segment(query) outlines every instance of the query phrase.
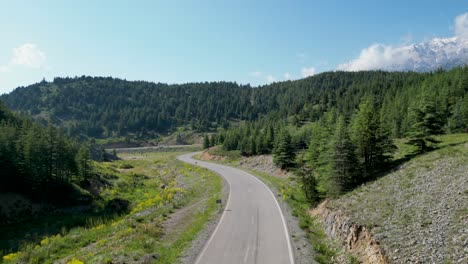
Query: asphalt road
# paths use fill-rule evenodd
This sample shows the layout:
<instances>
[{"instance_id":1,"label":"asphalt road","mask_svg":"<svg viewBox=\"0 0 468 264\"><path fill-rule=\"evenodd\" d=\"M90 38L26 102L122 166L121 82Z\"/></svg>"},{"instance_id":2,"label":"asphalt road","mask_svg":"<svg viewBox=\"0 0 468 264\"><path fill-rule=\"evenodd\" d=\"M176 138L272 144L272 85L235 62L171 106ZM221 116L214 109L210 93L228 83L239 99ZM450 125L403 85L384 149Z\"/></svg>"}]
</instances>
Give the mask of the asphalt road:
<instances>
[{"instance_id":1,"label":"asphalt road","mask_svg":"<svg viewBox=\"0 0 468 264\"><path fill-rule=\"evenodd\" d=\"M268 187L254 176L241 170L227 166L195 160L191 158L195 153L178 156L179 160L209 169L219 174L226 179L230 186L230 191L229 195L225 209L215 230L194 264L239 264L246 263L269 264L294 264L294 257L292 251L290 239L285 220L278 203Z\"/></svg>"}]
</instances>

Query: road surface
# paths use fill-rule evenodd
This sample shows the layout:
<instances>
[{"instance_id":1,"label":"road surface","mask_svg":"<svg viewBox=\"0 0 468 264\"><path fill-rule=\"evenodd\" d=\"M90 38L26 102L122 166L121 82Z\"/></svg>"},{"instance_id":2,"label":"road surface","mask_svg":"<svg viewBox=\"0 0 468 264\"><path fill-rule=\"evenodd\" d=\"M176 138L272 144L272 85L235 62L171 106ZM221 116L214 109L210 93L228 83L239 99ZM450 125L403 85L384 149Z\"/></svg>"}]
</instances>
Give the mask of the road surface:
<instances>
[{"instance_id":1,"label":"road surface","mask_svg":"<svg viewBox=\"0 0 468 264\"><path fill-rule=\"evenodd\" d=\"M195 153L178 156L179 160L209 169L219 174L226 179L230 187L229 197L223 214L215 230L194 264L240 264L245 263L268 264L294 264L294 257L292 251L290 239L285 220L278 203L268 187L254 176L241 170L227 166L195 160L191 158Z\"/></svg>"}]
</instances>

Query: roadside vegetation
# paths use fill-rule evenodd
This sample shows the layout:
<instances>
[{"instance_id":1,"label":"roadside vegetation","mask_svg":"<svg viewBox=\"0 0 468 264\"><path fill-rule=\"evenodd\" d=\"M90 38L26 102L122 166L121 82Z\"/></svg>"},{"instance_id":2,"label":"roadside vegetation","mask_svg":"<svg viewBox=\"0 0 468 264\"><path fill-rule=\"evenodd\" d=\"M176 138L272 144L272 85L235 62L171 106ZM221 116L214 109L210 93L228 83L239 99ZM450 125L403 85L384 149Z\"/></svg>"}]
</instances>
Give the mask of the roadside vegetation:
<instances>
[{"instance_id":1,"label":"roadside vegetation","mask_svg":"<svg viewBox=\"0 0 468 264\"><path fill-rule=\"evenodd\" d=\"M85 213L78 213L71 211L69 215L56 215L51 219L45 218L42 223L29 224L25 223L21 226L23 237L16 233L2 232L2 241L15 240L18 247L13 253L7 248L2 249L4 254L0 262L7 263L113 263L118 262L173 263L196 236L216 209L216 200L220 196L221 181L218 176L207 170L178 161L174 158L182 153L173 152L169 153L120 153L121 160L96 164L95 169L108 176L105 184L97 186L101 199L95 201L95 208L106 208L108 215L103 217L93 217L93 212ZM41 236L31 236L35 232L32 225L41 230ZM66 223L75 220L79 217L80 223Z\"/></svg>"}]
</instances>

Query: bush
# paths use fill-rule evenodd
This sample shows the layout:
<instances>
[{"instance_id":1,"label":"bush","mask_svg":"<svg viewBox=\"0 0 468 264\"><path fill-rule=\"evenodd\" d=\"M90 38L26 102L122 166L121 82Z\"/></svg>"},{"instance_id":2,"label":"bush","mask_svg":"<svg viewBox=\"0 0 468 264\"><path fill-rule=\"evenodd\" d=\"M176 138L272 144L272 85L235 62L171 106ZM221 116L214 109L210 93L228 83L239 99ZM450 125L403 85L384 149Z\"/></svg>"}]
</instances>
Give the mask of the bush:
<instances>
[{"instance_id":1,"label":"bush","mask_svg":"<svg viewBox=\"0 0 468 264\"><path fill-rule=\"evenodd\" d=\"M109 213L118 214L124 213L129 211L129 208L130 202L127 200L119 198L114 198L106 203L105 207L105 211Z\"/></svg>"},{"instance_id":2,"label":"bush","mask_svg":"<svg viewBox=\"0 0 468 264\"><path fill-rule=\"evenodd\" d=\"M134 168L131 164L127 163L124 163L120 164L119 168L122 169L130 169Z\"/></svg>"},{"instance_id":3,"label":"bush","mask_svg":"<svg viewBox=\"0 0 468 264\"><path fill-rule=\"evenodd\" d=\"M114 184L115 184L116 188L121 192L125 192L129 189L130 185L125 179L119 178L121 179L116 180Z\"/></svg>"}]
</instances>

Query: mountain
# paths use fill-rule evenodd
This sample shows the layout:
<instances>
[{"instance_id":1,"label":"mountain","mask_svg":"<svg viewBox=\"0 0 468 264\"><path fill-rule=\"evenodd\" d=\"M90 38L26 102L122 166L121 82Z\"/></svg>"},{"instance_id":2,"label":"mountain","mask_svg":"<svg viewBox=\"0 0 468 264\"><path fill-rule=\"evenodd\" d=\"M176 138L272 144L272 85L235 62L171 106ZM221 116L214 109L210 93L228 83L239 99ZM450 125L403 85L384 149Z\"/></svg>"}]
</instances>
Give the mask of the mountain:
<instances>
[{"instance_id":1,"label":"mountain","mask_svg":"<svg viewBox=\"0 0 468 264\"><path fill-rule=\"evenodd\" d=\"M338 70L350 71L371 70L406 71L424 72L433 71L442 68L447 70L457 66L463 66L468 64L468 38L461 36L456 36L449 38L435 38L425 42L403 46L389 46L381 44L375 44L363 50L358 58L338 66Z\"/></svg>"},{"instance_id":2,"label":"mountain","mask_svg":"<svg viewBox=\"0 0 468 264\"><path fill-rule=\"evenodd\" d=\"M456 66L462 66L468 63L468 39L457 37L450 38L435 38L430 41L411 45L406 48L410 59L399 70L426 71L430 71L439 68L449 69Z\"/></svg>"}]
</instances>

